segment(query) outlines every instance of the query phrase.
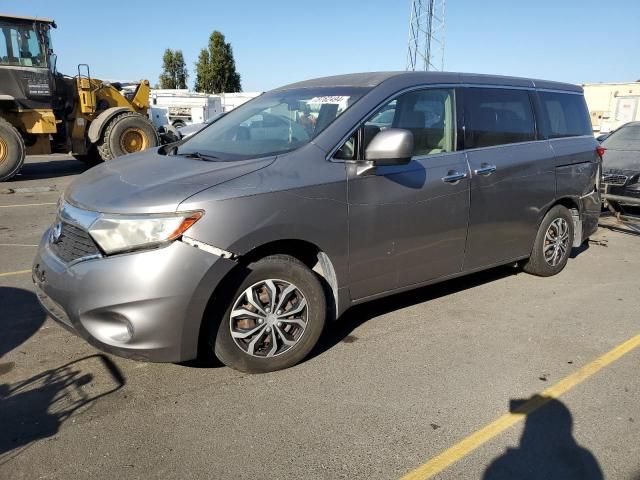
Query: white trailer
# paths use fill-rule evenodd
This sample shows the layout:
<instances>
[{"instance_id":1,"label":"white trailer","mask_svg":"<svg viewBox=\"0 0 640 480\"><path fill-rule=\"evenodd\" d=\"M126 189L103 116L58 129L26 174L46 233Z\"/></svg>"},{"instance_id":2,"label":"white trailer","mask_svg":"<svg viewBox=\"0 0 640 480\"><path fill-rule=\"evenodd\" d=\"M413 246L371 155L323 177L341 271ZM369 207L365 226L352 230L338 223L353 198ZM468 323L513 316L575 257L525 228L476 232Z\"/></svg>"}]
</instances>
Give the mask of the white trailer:
<instances>
[{"instance_id":1,"label":"white trailer","mask_svg":"<svg viewBox=\"0 0 640 480\"><path fill-rule=\"evenodd\" d=\"M232 110L252 99L262 94L264 92L239 92L237 93L224 93L220 94L221 100L222 98L223 111L227 112Z\"/></svg>"},{"instance_id":2,"label":"white trailer","mask_svg":"<svg viewBox=\"0 0 640 480\"><path fill-rule=\"evenodd\" d=\"M176 128L195 123L202 123L212 116L223 112L223 106L221 97L217 95L213 95L191 92L187 90L168 90L151 90L149 116L152 121L157 128L166 125L171 125Z\"/></svg>"}]
</instances>

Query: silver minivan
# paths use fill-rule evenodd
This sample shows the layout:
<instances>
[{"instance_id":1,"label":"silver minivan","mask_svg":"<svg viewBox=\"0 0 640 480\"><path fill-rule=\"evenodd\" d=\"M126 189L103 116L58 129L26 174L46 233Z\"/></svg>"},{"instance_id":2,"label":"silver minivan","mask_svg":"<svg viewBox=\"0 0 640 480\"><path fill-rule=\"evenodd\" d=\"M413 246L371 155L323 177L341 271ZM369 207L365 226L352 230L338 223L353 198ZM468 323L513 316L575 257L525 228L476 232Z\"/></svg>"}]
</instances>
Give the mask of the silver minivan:
<instances>
[{"instance_id":1,"label":"silver minivan","mask_svg":"<svg viewBox=\"0 0 640 480\"><path fill-rule=\"evenodd\" d=\"M176 362L211 353L233 368L249 372L271 371L295 365L312 350L327 323L336 320L352 305L503 264L519 262L525 271L542 277L557 274L565 267L572 247L581 245L596 229L600 210L599 185L601 160L580 86L519 78L436 72L389 72L345 75L310 80L272 90L237 108L186 140L107 162L82 174L64 191L54 224L44 233L32 270L39 300L55 320L100 349L134 359Z\"/></svg>"}]
</instances>

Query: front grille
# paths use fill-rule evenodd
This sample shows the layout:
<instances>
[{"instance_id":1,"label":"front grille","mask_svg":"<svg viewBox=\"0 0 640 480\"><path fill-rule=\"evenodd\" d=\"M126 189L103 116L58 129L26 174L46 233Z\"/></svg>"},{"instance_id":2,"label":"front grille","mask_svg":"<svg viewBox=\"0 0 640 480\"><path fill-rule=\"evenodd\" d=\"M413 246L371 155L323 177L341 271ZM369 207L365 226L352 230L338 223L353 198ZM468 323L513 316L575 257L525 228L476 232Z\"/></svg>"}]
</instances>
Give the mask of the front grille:
<instances>
[{"instance_id":1,"label":"front grille","mask_svg":"<svg viewBox=\"0 0 640 480\"><path fill-rule=\"evenodd\" d=\"M628 179L628 176L624 175L616 174L610 174L606 173L608 174L603 174L603 183L609 184L610 185L614 185L621 186L625 185Z\"/></svg>"},{"instance_id":2,"label":"front grille","mask_svg":"<svg viewBox=\"0 0 640 480\"><path fill-rule=\"evenodd\" d=\"M99 255L100 251L88 233L82 229L68 223L63 222L59 238L51 243L51 248L57 256L67 263L86 257Z\"/></svg>"}]
</instances>

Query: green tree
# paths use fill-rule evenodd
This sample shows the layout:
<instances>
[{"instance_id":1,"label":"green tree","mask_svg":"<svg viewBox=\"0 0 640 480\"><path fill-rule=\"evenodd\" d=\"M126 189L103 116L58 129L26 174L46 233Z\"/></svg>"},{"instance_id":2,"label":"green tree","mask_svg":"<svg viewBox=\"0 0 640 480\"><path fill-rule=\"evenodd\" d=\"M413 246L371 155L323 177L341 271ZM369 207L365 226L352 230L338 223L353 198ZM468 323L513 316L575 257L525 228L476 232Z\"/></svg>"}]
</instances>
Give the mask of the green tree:
<instances>
[{"instance_id":1,"label":"green tree","mask_svg":"<svg viewBox=\"0 0 640 480\"><path fill-rule=\"evenodd\" d=\"M208 49L201 49L198 59L196 63L196 67L195 90L198 92L211 92L210 87L211 82L210 79L211 78L210 71L211 71L210 64L210 58Z\"/></svg>"},{"instance_id":2,"label":"green tree","mask_svg":"<svg viewBox=\"0 0 640 480\"><path fill-rule=\"evenodd\" d=\"M224 93L237 92L241 91L241 79L236 70L232 49L230 43L226 43L223 33L214 30L209 39L208 49L202 49L196 64L196 90L207 93Z\"/></svg>"},{"instance_id":3,"label":"green tree","mask_svg":"<svg viewBox=\"0 0 640 480\"><path fill-rule=\"evenodd\" d=\"M187 88L188 71L187 70L183 54L181 50L176 50L166 49L163 55L163 63L162 72L159 78L160 82L160 88L167 89L183 89Z\"/></svg>"}]
</instances>

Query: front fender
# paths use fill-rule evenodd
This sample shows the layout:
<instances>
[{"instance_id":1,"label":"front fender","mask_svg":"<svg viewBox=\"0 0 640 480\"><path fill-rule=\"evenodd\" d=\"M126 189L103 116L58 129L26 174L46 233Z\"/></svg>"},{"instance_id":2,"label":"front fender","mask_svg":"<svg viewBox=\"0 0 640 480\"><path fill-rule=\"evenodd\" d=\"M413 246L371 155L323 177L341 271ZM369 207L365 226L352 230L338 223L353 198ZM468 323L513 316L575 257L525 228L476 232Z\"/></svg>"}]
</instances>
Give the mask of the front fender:
<instances>
[{"instance_id":1,"label":"front fender","mask_svg":"<svg viewBox=\"0 0 640 480\"><path fill-rule=\"evenodd\" d=\"M100 113L91 123L88 130L88 135L89 141L93 144L97 143L100 139L103 131L106 125L112 118L121 113L124 112L132 111L132 109L127 107L111 107Z\"/></svg>"}]
</instances>

